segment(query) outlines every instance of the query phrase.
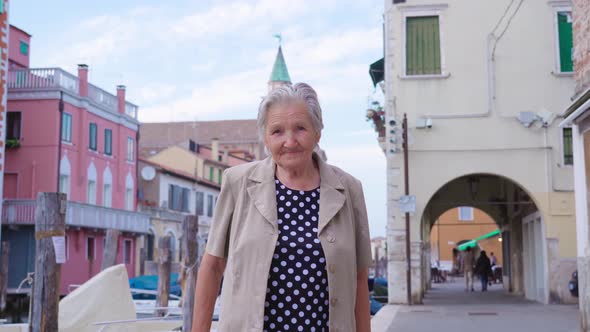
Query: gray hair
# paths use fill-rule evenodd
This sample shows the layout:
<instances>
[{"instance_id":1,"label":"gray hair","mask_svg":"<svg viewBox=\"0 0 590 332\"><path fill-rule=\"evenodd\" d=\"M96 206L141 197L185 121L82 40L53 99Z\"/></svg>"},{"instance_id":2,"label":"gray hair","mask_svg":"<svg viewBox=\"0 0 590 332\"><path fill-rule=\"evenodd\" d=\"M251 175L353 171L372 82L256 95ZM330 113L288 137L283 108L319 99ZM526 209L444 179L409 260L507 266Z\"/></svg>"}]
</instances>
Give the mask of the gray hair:
<instances>
[{"instance_id":1,"label":"gray hair","mask_svg":"<svg viewBox=\"0 0 590 332\"><path fill-rule=\"evenodd\" d=\"M284 85L274 89L261 101L259 108L257 122L258 132L260 140L264 142L264 135L266 127L266 121L268 112L270 108L276 105L299 101L305 103L310 116L311 121L315 130L319 135L323 129L322 112L317 95L314 89L306 83L297 83L293 85Z\"/></svg>"}]
</instances>

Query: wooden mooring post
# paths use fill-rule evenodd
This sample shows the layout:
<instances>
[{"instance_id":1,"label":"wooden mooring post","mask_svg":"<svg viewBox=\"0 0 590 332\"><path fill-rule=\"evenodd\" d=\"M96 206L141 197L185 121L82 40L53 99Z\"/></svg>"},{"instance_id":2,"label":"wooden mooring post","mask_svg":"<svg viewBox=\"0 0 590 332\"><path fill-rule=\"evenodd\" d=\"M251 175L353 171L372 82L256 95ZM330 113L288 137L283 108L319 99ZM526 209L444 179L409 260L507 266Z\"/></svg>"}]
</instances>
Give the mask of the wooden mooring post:
<instances>
[{"instance_id":1,"label":"wooden mooring post","mask_svg":"<svg viewBox=\"0 0 590 332\"><path fill-rule=\"evenodd\" d=\"M158 280L156 300L156 307L160 308L169 306L168 305L170 286L171 262L172 264L171 249L171 237L167 235L160 238L158 242ZM161 309L156 309L155 316L164 316L167 310Z\"/></svg>"},{"instance_id":2,"label":"wooden mooring post","mask_svg":"<svg viewBox=\"0 0 590 332\"><path fill-rule=\"evenodd\" d=\"M104 251L103 250L103 255L101 267L101 271L116 264L118 241L120 233L118 230L112 229L108 229L106 235L106 239Z\"/></svg>"},{"instance_id":3,"label":"wooden mooring post","mask_svg":"<svg viewBox=\"0 0 590 332\"><path fill-rule=\"evenodd\" d=\"M58 317L60 286L61 265L57 263L56 257L63 255L56 254L56 247L65 243L65 227L66 195L62 193L54 193L42 192L37 195L35 214L35 237L36 241L35 252L35 264L34 289L32 293L33 303L31 323L31 329L35 332L58 332Z\"/></svg>"},{"instance_id":4,"label":"wooden mooring post","mask_svg":"<svg viewBox=\"0 0 590 332\"><path fill-rule=\"evenodd\" d=\"M198 255L198 216L186 216L183 222L183 248L182 246L184 260L183 273L183 277L184 285L182 289L182 303L183 325L183 331L191 331L194 307L195 293L195 289L198 269L197 265Z\"/></svg>"},{"instance_id":5,"label":"wooden mooring post","mask_svg":"<svg viewBox=\"0 0 590 332\"><path fill-rule=\"evenodd\" d=\"M7 279L8 281L8 269L10 248L10 244L6 241L2 241L1 246L1 251L2 249L0 260L0 312L4 312L6 309Z\"/></svg>"}]
</instances>

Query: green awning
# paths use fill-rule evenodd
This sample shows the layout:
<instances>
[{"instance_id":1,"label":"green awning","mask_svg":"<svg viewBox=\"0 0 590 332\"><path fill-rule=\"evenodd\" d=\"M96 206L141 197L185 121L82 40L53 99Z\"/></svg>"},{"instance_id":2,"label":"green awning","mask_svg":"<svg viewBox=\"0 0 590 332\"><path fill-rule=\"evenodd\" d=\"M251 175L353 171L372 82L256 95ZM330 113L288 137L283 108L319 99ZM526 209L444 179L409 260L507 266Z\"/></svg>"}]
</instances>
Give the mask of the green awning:
<instances>
[{"instance_id":1,"label":"green awning","mask_svg":"<svg viewBox=\"0 0 590 332\"><path fill-rule=\"evenodd\" d=\"M384 80L384 58L381 58L381 59L377 61L370 65L370 68L369 73L371 77L374 86L375 86L380 82Z\"/></svg>"},{"instance_id":2,"label":"green awning","mask_svg":"<svg viewBox=\"0 0 590 332\"><path fill-rule=\"evenodd\" d=\"M484 235L478 237L462 244L457 247L459 251L463 251L469 247L474 248L478 241L479 241L493 237L500 235L500 229L499 231L498 229Z\"/></svg>"}]
</instances>

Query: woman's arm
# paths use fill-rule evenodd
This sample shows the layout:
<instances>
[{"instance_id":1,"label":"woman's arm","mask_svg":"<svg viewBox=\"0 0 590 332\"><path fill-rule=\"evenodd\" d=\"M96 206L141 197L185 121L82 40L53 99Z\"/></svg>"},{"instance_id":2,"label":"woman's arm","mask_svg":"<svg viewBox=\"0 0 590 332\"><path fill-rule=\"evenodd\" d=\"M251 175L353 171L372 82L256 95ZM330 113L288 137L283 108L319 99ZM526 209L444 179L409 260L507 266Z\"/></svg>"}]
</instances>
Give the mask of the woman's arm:
<instances>
[{"instance_id":1,"label":"woman's arm","mask_svg":"<svg viewBox=\"0 0 590 332\"><path fill-rule=\"evenodd\" d=\"M360 268L357 273L357 280L356 303L355 307L356 327L356 332L371 332L370 321L370 303L369 299L368 278L368 268Z\"/></svg>"},{"instance_id":2,"label":"woman's arm","mask_svg":"<svg viewBox=\"0 0 590 332\"><path fill-rule=\"evenodd\" d=\"M208 332L210 331L215 302L218 295L221 281L225 267L226 261L225 259L205 253L202 259L197 278L192 330L191 332Z\"/></svg>"}]
</instances>

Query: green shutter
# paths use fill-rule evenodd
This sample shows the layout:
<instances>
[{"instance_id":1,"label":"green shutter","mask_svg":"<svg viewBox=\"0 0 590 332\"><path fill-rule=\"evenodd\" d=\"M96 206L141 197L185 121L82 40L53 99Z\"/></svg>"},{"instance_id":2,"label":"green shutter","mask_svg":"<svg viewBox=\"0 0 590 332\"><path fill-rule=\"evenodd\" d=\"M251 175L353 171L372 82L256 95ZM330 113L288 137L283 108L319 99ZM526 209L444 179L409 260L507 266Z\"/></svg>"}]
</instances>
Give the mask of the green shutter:
<instances>
[{"instance_id":1,"label":"green shutter","mask_svg":"<svg viewBox=\"0 0 590 332\"><path fill-rule=\"evenodd\" d=\"M105 144L104 151L106 155L112 155L112 131L109 129L105 129Z\"/></svg>"},{"instance_id":2,"label":"green shutter","mask_svg":"<svg viewBox=\"0 0 590 332\"><path fill-rule=\"evenodd\" d=\"M90 123L89 134L89 148L92 150L97 150L97 127L95 123Z\"/></svg>"},{"instance_id":3,"label":"green shutter","mask_svg":"<svg viewBox=\"0 0 590 332\"><path fill-rule=\"evenodd\" d=\"M0 14L4 13L5 9L5 5L4 1L6 0L0 0Z\"/></svg>"},{"instance_id":4,"label":"green shutter","mask_svg":"<svg viewBox=\"0 0 590 332\"><path fill-rule=\"evenodd\" d=\"M406 28L406 75L426 75L441 74L440 34L439 31L439 20L438 16L428 16L424 17L408 17Z\"/></svg>"},{"instance_id":5,"label":"green shutter","mask_svg":"<svg viewBox=\"0 0 590 332\"><path fill-rule=\"evenodd\" d=\"M28 55L29 51L29 46L26 42L22 41L20 41L20 53L24 55Z\"/></svg>"},{"instance_id":6,"label":"green shutter","mask_svg":"<svg viewBox=\"0 0 590 332\"><path fill-rule=\"evenodd\" d=\"M560 72L573 72L573 35L571 17L571 12L558 12L558 25L559 43L560 65Z\"/></svg>"},{"instance_id":7,"label":"green shutter","mask_svg":"<svg viewBox=\"0 0 590 332\"><path fill-rule=\"evenodd\" d=\"M215 168L211 167L210 168L209 180L212 181L214 180L214 169Z\"/></svg>"}]
</instances>

